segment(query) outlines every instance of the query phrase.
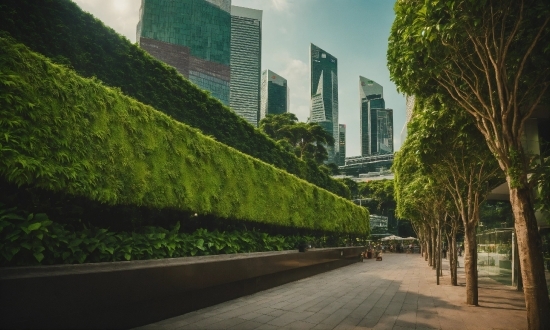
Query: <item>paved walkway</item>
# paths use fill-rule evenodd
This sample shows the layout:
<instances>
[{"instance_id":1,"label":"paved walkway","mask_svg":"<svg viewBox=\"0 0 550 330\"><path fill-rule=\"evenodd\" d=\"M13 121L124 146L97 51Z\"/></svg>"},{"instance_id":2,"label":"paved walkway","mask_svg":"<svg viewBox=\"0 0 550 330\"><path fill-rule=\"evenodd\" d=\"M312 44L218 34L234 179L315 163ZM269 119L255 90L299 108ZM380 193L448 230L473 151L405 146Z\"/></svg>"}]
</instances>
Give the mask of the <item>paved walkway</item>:
<instances>
[{"instance_id":1,"label":"paved walkway","mask_svg":"<svg viewBox=\"0 0 550 330\"><path fill-rule=\"evenodd\" d=\"M372 259L294 282L139 328L143 330L150 329L367 329L527 329L524 294L486 278L480 278L479 307L465 306L464 268L459 268L459 286L451 287L448 266L444 259L444 271L440 286L436 285L435 271L417 254L386 254L380 263Z\"/></svg>"}]
</instances>

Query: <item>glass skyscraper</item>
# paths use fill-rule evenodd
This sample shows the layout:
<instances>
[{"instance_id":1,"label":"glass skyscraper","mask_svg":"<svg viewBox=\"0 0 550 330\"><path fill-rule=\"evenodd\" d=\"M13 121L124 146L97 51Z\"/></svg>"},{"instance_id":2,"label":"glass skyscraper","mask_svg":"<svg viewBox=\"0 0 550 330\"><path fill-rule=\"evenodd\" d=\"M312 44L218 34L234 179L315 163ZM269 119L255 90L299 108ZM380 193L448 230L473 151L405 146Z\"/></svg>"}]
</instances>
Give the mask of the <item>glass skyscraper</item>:
<instances>
[{"instance_id":1,"label":"glass skyscraper","mask_svg":"<svg viewBox=\"0 0 550 330\"><path fill-rule=\"evenodd\" d=\"M361 156L365 156L389 154L393 153L393 109L385 109L385 102L383 98L383 87L370 79L360 76L359 79L360 105L361 105L360 114Z\"/></svg>"},{"instance_id":2,"label":"glass skyscraper","mask_svg":"<svg viewBox=\"0 0 550 330\"><path fill-rule=\"evenodd\" d=\"M230 97L229 104L232 109L256 128L258 125L260 110L260 87L262 28L262 11L235 6L231 6L231 47L230 70Z\"/></svg>"},{"instance_id":3,"label":"glass skyscraper","mask_svg":"<svg viewBox=\"0 0 550 330\"><path fill-rule=\"evenodd\" d=\"M344 124L339 124L339 146L338 161L337 165L341 166L345 165L346 151L346 125Z\"/></svg>"},{"instance_id":4,"label":"glass skyscraper","mask_svg":"<svg viewBox=\"0 0 550 330\"><path fill-rule=\"evenodd\" d=\"M208 91L216 98L225 104L229 106L230 90L230 54L231 32L231 0L142 0L140 11L140 18L137 27L137 41L140 47L156 58L176 68L176 70L198 86Z\"/></svg>"},{"instance_id":5,"label":"glass skyscraper","mask_svg":"<svg viewBox=\"0 0 550 330\"><path fill-rule=\"evenodd\" d=\"M282 114L288 112L289 108L289 89L287 84L287 80L274 72L270 70L264 70L262 73L261 92L260 120L271 114Z\"/></svg>"},{"instance_id":6,"label":"glass skyscraper","mask_svg":"<svg viewBox=\"0 0 550 330\"><path fill-rule=\"evenodd\" d=\"M338 121L338 87L337 64L337 59L327 52L313 44L310 44L310 86L311 95L310 116L309 121L320 124L324 129L332 135L335 141L334 147L328 147L328 163L336 163L339 146Z\"/></svg>"}]
</instances>

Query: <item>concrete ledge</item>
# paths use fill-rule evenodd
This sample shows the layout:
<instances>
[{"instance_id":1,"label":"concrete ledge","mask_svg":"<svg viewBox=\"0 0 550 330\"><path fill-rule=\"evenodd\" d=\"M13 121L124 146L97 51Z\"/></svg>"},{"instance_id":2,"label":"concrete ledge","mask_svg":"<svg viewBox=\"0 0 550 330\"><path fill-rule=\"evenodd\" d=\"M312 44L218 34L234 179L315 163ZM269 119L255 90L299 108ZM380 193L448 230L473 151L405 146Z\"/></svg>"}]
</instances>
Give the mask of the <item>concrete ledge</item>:
<instances>
[{"instance_id":1,"label":"concrete ledge","mask_svg":"<svg viewBox=\"0 0 550 330\"><path fill-rule=\"evenodd\" d=\"M363 248L357 247L314 249L304 253L293 251L271 252L140 261L30 267L14 267L0 269L0 328L95 328L129 328L151 323L212 305L350 264L359 260L359 255Z\"/></svg>"}]
</instances>

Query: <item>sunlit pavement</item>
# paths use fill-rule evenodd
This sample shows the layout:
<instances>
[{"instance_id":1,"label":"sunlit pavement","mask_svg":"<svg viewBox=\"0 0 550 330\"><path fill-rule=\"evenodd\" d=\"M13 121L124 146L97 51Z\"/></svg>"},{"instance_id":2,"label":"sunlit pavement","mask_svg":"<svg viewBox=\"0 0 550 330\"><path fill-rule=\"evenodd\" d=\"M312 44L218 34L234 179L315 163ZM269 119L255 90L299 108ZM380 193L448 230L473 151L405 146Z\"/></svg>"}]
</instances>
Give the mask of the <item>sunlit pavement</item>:
<instances>
[{"instance_id":1,"label":"sunlit pavement","mask_svg":"<svg viewBox=\"0 0 550 330\"><path fill-rule=\"evenodd\" d=\"M436 285L435 271L417 254L399 254L385 253L381 262L370 259L345 267L203 309L142 327L137 329L368 329L527 329L527 323L523 293L489 279L480 277L479 307L465 305L465 284L463 268L459 268L459 287L451 286L447 260L444 260L443 275L440 286ZM459 266L463 267L463 261L461 257Z\"/></svg>"}]
</instances>

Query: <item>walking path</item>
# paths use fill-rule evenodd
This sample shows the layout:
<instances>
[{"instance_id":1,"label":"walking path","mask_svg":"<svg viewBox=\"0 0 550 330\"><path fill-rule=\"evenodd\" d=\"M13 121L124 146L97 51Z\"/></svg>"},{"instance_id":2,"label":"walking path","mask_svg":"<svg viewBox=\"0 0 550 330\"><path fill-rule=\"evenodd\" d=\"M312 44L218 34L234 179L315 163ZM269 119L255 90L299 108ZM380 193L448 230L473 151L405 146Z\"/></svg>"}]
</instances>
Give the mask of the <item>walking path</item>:
<instances>
[{"instance_id":1,"label":"walking path","mask_svg":"<svg viewBox=\"0 0 550 330\"><path fill-rule=\"evenodd\" d=\"M378 262L372 259L294 282L254 294L142 327L138 329L295 329L476 329L527 329L524 294L487 278L479 278L479 307L465 305L465 284L463 268L459 268L459 286L451 286L447 260L444 260L443 275L440 286L436 285L435 271L417 254L394 254L388 253L383 255L383 261ZM464 267L461 258L459 266Z\"/></svg>"}]
</instances>

